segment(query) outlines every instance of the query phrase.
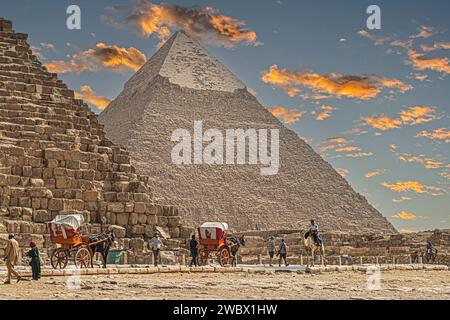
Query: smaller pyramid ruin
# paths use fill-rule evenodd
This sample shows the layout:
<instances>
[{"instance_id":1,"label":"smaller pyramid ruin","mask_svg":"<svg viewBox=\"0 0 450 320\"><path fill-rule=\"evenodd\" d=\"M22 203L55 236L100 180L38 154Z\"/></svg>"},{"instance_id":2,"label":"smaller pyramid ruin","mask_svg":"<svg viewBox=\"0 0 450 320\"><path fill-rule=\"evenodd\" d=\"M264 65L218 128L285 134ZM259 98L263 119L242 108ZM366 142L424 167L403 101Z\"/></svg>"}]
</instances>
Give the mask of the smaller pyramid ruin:
<instances>
[{"instance_id":1,"label":"smaller pyramid ruin","mask_svg":"<svg viewBox=\"0 0 450 320\"><path fill-rule=\"evenodd\" d=\"M162 203L171 203L179 207L183 224L192 227L206 221L225 221L236 231L284 229L300 229L307 226L311 218L317 219L322 229L341 231L395 233L394 227L361 195L355 192L344 178L340 175L294 132L288 129L259 103L240 80L198 42L181 31L175 33L125 85L123 91L99 116L99 121L104 125L108 138L117 143L126 145L131 157L131 161L139 171L150 176L155 196ZM260 173L260 165L207 165L203 164L179 165L173 163L171 153L175 143L171 141L172 133L179 128L192 131L195 121L202 121L204 129L214 128L223 132L229 129L278 129L280 138L280 169L277 175L263 177Z\"/></svg>"},{"instance_id":2,"label":"smaller pyramid ruin","mask_svg":"<svg viewBox=\"0 0 450 320\"><path fill-rule=\"evenodd\" d=\"M177 259L170 250L178 248L180 238L188 238L190 231L181 227L177 208L169 205L160 205L155 202L148 177L136 173L135 167L130 164L130 155L124 148L106 139L103 126L98 123L96 115L80 100L74 99L74 94L55 74L49 73L32 53L25 34L14 32L11 22L0 18L0 257L4 252L8 233L15 233L21 247L28 248L30 241L35 241L42 250L51 248L47 223L58 214L79 213L83 215L88 224L85 230L87 234L95 234L112 228L118 241L118 246L126 252L126 263L150 263L148 240L158 230L166 240L167 259Z\"/></svg>"}]
</instances>

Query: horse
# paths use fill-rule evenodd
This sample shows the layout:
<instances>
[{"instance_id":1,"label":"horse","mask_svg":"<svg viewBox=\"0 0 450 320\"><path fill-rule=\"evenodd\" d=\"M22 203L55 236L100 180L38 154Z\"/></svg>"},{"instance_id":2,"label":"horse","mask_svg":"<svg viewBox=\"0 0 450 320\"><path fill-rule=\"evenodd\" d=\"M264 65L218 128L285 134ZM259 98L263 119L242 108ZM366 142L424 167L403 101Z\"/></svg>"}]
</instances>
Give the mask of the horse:
<instances>
[{"instance_id":1,"label":"horse","mask_svg":"<svg viewBox=\"0 0 450 320\"><path fill-rule=\"evenodd\" d=\"M427 251L423 254L423 261L426 263L430 263L434 264L436 260L438 252L437 249L433 248L431 253Z\"/></svg>"},{"instance_id":2,"label":"horse","mask_svg":"<svg viewBox=\"0 0 450 320\"><path fill-rule=\"evenodd\" d=\"M103 268L106 268L107 260L107 258L110 248L114 241L114 236L112 231L107 231L109 232L103 232L94 236L90 237L89 238L89 244L93 244L91 247L92 252L91 261L91 266L93 269L93 260L94 256L97 252L101 254L103 259Z\"/></svg>"},{"instance_id":3,"label":"horse","mask_svg":"<svg viewBox=\"0 0 450 320\"><path fill-rule=\"evenodd\" d=\"M245 235L243 235L239 237L239 238L235 236L231 236L227 237L227 244L228 242L230 248L232 261L231 262L232 267L238 266L237 265L237 254L239 249L241 245L244 246L245 246Z\"/></svg>"},{"instance_id":4,"label":"horse","mask_svg":"<svg viewBox=\"0 0 450 320\"><path fill-rule=\"evenodd\" d=\"M303 238L307 253L307 266L309 266L309 258L311 254L312 262L312 266L314 266L315 259L315 255L314 255L316 250L319 250L320 256L322 257L322 261L325 265L325 251L323 242L321 246L317 245L311 233L307 232Z\"/></svg>"}]
</instances>

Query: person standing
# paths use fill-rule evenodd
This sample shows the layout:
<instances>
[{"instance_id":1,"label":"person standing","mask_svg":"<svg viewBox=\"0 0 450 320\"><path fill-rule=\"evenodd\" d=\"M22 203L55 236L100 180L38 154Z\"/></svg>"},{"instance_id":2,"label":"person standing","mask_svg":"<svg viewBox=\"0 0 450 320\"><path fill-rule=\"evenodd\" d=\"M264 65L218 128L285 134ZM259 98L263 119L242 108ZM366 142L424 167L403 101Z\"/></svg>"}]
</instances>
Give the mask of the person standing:
<instances>
[{"instance_id":1,"label":"person standing","mask_svg":"<svg viewBox=\"0 0 450 320\"><path fill-rule=\"evenodd\" d=\"M161 239L158 233L155 233L153 238L152 239L152 247L154 258L154 266L157 267L161 262L160 252L162 243Z\"/></svg>"},{"instance_id":2,"label":"person standing","mask_svg":"<svg viewBox=\"0 0 450 320\"><path fill-rule=\"evenodd\" d=\"M197 260L198 262L198 242L196 239L195 235L192 235L192 237L190 243L190 250L192 259L190 265L191 268L194 264L196 268L198 265Z\"/></svg>"},{"instance_id":3,"label":"person standing","mask_svg":"<svg viewBox=\"0 0 450 320\"><path fill-rule=\"evenodd\" d=\"M27 254L27 256L31 258L30 265L32 269L32 276L33 280L39 280L41 276L40 255L39 250L35 242L32 241L30 244L31 249Z\"/></svg>"},{"instance_id":4,"label":"person standing","mask_svg":"<svg viewBox=\"0 0 450 320\"><path fill-rule=\"evenodd\" d=\"M268 245L267 243L268 248L269 260L269 264L272 268L273 264L272 263L274 255L275 255L275 241L273 236L271 236L268 241Z\"/></svg>"},{"instance_id":5,"label":"person standing","mask_svg":"<svg viewBox=\"0 0 450 320\"><path fill-rule=\"evenodd\" d=\"M284 260L284 263L286 267L290 265L287 262L287 247L284 239L282 239L279 247L279 251L278 253L280 257L279 260L279 266L281 267L282 260Z\"/></svg>"},{"instance_id":6,"label":"person standing","mask_svg":"<svg viewBox=\"0 0 450 320\"><path fill-rule=\"evenodd\" d=\"M17 278L17 282L18 282L22 279L20 275L14 270L14 266L18 263L19 255L19 246L18 242L14 239L14 234L10 233L8 237L8 241L7 246L5 251L5 255L4 259L6 262L8 272L7 273L7 279L5 283L6 284L11 284L11 275L13 275Z\"/></svg>"}]
</instances>

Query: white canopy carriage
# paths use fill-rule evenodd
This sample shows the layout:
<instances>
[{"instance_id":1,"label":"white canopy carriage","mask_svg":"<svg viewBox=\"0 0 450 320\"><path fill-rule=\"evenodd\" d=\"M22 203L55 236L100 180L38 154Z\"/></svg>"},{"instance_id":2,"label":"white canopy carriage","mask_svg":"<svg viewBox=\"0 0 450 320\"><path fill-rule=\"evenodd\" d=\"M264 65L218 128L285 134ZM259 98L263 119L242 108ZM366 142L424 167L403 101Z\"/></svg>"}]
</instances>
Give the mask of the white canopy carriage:
<instances>
[{"instance_id":1,"label":"white canopy carriage","mask_svg":"<svg viewBox=\"0 0 450 320\"><path fill-rule=\"evenodd\" d=\"M230 256L230 248L227 242L227 236L228 224L221 222L206 222L198 227L199 240L201 247L199 251L199 261L201 265L207 265L210 256L216 256L219 262L222 266L228 264Z\"/></svg>"}]
</instances>

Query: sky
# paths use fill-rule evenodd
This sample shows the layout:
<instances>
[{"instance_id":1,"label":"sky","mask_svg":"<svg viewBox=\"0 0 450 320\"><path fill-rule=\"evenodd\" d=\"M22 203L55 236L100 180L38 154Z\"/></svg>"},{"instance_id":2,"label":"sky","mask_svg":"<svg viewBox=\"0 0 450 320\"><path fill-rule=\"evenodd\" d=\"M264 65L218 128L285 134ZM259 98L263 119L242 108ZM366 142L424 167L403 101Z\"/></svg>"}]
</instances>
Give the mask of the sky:
<instances>
[{"instance_id":1,"label":"sky","mask_svg":"<svg viewBox=\"0 0 450 320\"><path fill-rule=\"evenodd\" d=\"M450 98L450 2L446 0L424 1L415 0L379 1L352 0L338 1L259 0L253 1L139 1L126 0L104 1L1 0L0 16L13 21L15 31L28 33L33 50L50 71L59 73L59 77L98 113L120 93L126 80L148 59L175 30L183 29L200 41L246 84L264 106L306 141L401 232L450 228ZM381 8L381 30L368 30L366 23L368 6L374 4ZM68 30L66 8L74 4L81 8L81 30Z\"/></svg>"}]
</instances>

